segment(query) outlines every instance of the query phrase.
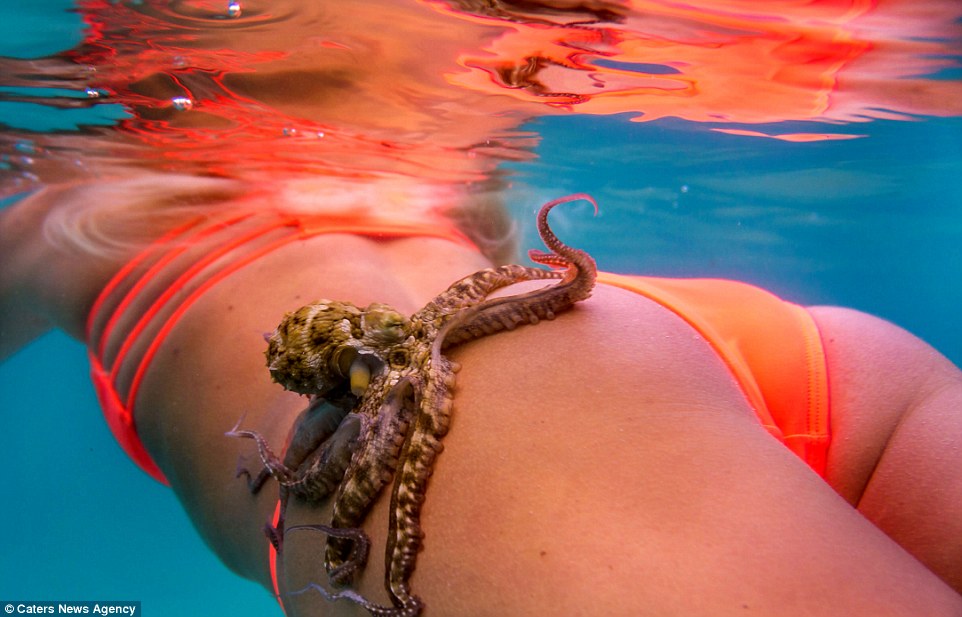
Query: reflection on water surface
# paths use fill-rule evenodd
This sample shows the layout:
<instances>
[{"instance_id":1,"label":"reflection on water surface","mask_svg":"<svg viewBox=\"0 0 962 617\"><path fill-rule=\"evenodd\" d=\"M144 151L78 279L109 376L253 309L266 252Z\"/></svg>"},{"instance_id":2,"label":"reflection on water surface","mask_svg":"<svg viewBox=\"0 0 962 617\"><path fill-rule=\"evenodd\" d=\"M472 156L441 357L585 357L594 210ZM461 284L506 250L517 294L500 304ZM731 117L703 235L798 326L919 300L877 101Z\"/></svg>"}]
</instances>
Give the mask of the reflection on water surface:
<instances>
[{"instance_id":1,"label":"reflection on water surface","mask_svg":"<svg viewBox=\"0 0 962 617\"><path fill-rule=\"evenodd\" d=\"M258 180L305 175L361 179L397 175L433 183L476 183L489 181L501 162L529 159L538 137L525 124L536 117L623 114L637 122L676 118L730 134L804 142L862 137L866 133L853 123L961 114L962 83L942 77L959 68L960 6L950 0L927 2L857 0L742 2L703 0L683 4L664 0L604 1L485 2L428 0L355 2L90 0L78 3L86 28L83 44L50 58L5 59L0 101L14 111L3 139L7 194L39 181L127 166ZM73 110L68 131L63 122L38 134L17 115L49 116ZM808 130L772 130L771 124L811 121ZM27 162L18 150L26 140L40 155Z\"/></svg>"}]
</instances>

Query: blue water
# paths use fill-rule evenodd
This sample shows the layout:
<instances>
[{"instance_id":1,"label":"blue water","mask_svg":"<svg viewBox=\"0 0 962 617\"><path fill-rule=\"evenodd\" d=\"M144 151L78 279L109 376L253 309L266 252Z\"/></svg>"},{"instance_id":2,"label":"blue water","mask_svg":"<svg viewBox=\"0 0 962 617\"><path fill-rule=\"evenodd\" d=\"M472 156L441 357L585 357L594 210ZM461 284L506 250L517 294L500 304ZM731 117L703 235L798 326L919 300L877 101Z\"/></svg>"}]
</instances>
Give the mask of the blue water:
<instances>
[{"instance_id":1,"label":"blue water","mask_svg":"<svg viewBox=\"0 0 962 617\"><path fill-rule=\"evenodd\" d=\"M58 333L44 337L0 367L0 404L3 432L7 437L4 457L8 471L0 482L5 497L1 515L6 532L0 547L0 600L140 600L145 615L196 616L227 615L250 616L276 614L276 604L263 589L230 573L203 544L171 492L140 473L118 448L102 420L86 371L86 357L83 347Z\"/></svg>"},{"instance_id":2,"label":"blue water","mask_svg":"<svg viewBox=\"0 0 962 617\"><path fill-rule=\"evenodd\" d=\"M593 218L587 203L576 216L570 208L553 213L562 236L590 251L605 270L662 276L725 277L756 283L798 303L848 306L886 318L920 336L957 364L962 364L962 330L957 319L962 301L962 166L962 120L925 118L914 122L876 121L856 128L871 137L857 140L792 143L726 135L670 120L640 126L626 123L622 118L547 118L534 123L543 138L536 161L515 166L520 178L513 201L526 232L524 246L537 246L538 238L532 226L534 205L568 192L589 192L602 204L600 215ZM775 132L806 131L781 123Z\"/></svg>"},{"instance_id":3,"label":"blue water","mask_svg":"<svg viewBox=\"0 0 962 617\"><path fill-rule=\"evenodd\" d=\"M103 422L87 373L86 353L83 346L60 333L49 334L0 365L0 432L7 436L3 459L7 470L0 479L0 491L4 496L0 517L6 532L0 542L0 603L6 600L140 600L145 615L199 617L223 615L249 617L279 614L276 603L264 589L233 574L206 548L170 491L146 477L122 453ZM0 56L36 58L74 47L82 38L81 19L69 10L73 3L65 0L8 0L0 4ZM102 124L103 109L55 110L37 104L0 102L0 122L17 128L26 127L41 131L75 128L77 124Z\"/></svg>"},{"instance_id":4,"label":"blue water","mask_svg":"<svg viewBox=\"0 0 962 617\"><path fill-rule=\"evenodd\" d=\"M508 165L514 174L507 201L522 228L522 247L537 246L532 214L537 204L570 192L591 192L602 206L596 218L588 205L559 209L552 216L555 229L568 243L588 249L605 270L672 276L720 276L750 281L800 303L845 305L882 316L918 334L957 364L962 364L962 330L958 319L962 290L962 119L921 117L912 122L879 120L857 125L856 132L870 137L848 141L794 143L722 134L674 119L639 124L617 117L548 117L530 124L542 137L536 160ZM0 434L5 435L2 520L7 531L0 545L0 599L141 600L147 615L275 615L273 600L260 588L233 575L206 549L172 495L138 471L122 454L104 426L88 379L83 348L57 332L42 338L0 367ZM33 59L71 48L82 40L81 22L66 0L8 0L0 5L0 55ZM55 110L28 103L1 102L0 121L9 126L41 131L112 122L125 113L122 109ZM753 126L752 130L784 133L813 131L810 123L775 127Z\"/></svg>"}]
</instances>

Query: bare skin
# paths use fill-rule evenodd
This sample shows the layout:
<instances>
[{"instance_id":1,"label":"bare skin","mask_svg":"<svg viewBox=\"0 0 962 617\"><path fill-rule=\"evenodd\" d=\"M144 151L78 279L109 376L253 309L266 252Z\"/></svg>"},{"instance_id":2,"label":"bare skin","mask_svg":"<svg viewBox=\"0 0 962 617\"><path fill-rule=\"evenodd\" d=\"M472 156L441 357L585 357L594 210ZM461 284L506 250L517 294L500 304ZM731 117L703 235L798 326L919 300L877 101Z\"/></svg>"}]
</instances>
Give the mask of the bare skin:
<instances>
[{"instance_id":1,"label":"bare skin","mask_svg":"<svg viewBox=\"0 0 962 617\"><path fill-rule=\"evenodd\" d=\"M451 359L460 363L456 410L420 519L428 537L411 580L437 615L570 614L731 614L810 615L815 614L948 615L962 612L962 489L956 471L962 463L962 375L925 343L886 322L845 309L813 308L826 343L833 395L833 441L826 484L762 430L728 372L702 339L668 310L626 291L601 286L579 308L543 325L480 339L451 350ZM137 404L137 429L208 544L233 569L268 586L267 543L260 529L278 503L273 481L255 496L233 476L238 457L249 445L223 436L246 411L245 425L282 444L305 400L274 385L263 365L263 332L273 329L285 312L317 297L335 297L361 306L383 301L410 315L457 278L488 266L482 257L443 239L415 238L383 242L332 233L285 247L231 276L204 296L175 328L146 377ZM96 289L111 274L112 264L61 255L30 233L28 212L0 214L0 246L3 250L3 333L18 331L10 319L32 307L46 322L76 333ZM295 592L323 578L323 535L300 530L287 536L280 575L282 592ZM328 604L313 592L284 596L289 615L364 614L350 603ZM385 603L382 556L375 554L357 584L362 594ZM389 500L380 498L363 526L375 546L384 546ZM291 526L331 520L330 504L317 508L294 501L288 514ZM72 278L48 274L32 283L18 268L59 261L78 274ZM505 290L512 294L529 290L527 283Z\"/></svg>"},{"instance_id":2,"label":"bare skin","mask_svg":"<svg viewBox=\"0 0 962 617\"><path fill-rule=\"evenodd\" d=\"M295 446L282 461L258 432L234 428L227 436L255 439L265 469L279 482L281 495L277 527L267 529L273 545L281 552L286 508L291 493L317 506L336 491L332 524L295 527L328 534L327 570L334 585L347 585L366 562L370 542L358 528L385 484L394 476L388 538L385 583L394 607L382 607L349 591L332 595L320 584L313 588L326 597L351 599L375 615L414 616L425 606L409 586L424 532L420 524L421 505L426 497L426 486L451 421L456 365L442 354L444 347L519 326L550 319L590 296L596 277L596 266L589 254L561 243L547 224L547 213L560 203L591 197L576 195L546 203L539 212L538 229L551 253L530 251L536 261L564 268L564 272L509 265L481 270L456 282L409 318L385 304L372 304L363 310L349 303L321 299L287 315L268 340L268 366L274 380L291 391L312 396L311 406L301 415L289 443ZM489 299L491 292L524 281L562 278L558 284L505 298ZM359 399L354 403L341 392L345 383ZM263 471L250 486L255 493L262 485ZM313 444L312 453L304 453L306 442ZM321 406L330 400L337 410Z\"/></svg>"}]
</instances>

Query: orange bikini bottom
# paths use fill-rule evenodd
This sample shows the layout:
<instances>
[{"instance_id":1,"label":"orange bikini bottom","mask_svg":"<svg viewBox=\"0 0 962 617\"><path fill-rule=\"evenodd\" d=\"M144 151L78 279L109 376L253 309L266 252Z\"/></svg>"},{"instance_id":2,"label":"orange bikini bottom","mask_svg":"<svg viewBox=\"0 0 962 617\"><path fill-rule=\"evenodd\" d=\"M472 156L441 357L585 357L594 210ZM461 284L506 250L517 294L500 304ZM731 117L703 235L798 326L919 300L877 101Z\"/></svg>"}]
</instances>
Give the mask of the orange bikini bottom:
<instances>
[{"instance_id":1,"label":"orange bikini bottom","mask_svg":"<svg viewBox=\"0 0 962 617\"><path fill-rule=\"evenodd\" d=\"M629 276L601 273L598 281L637 293L652 300L674 312L703 336L728 366L763 426L824 478L830 437L829 414L829 388L825 355L819 331L811 315L804 307L785 301L762 289L740 282L716 279L675 279Z\"/></svg>"}]
</instances>

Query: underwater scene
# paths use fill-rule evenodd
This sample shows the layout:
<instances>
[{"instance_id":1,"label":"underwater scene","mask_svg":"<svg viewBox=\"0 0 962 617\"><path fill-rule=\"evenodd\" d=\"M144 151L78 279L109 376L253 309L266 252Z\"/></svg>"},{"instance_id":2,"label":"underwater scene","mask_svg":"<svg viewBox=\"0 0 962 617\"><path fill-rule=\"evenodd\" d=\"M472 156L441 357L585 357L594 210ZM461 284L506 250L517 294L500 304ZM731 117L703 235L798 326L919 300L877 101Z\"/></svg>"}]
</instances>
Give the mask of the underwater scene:
<instances>
[{"instance_id":1,"label":"underwater scene","mask_svg":"<svg viewBox=\"0 0 962 617\"><path fill-rule=\"evenodd\" d=\"M925 340L957 365L962 365L962 8L956 0L539 0L520 2L456 0L239 0L6 0L0 6L0 204L5 208L46 185L171 174L237 179L259 190L291 191L310 203L348 208L339 195L384 191L413 198L392 201L386 214L404 220L420 206L449 194L495 194L516 226L516 260L541 245L534 222L539 205L570 193L588 193L599 203L597 215L585 201L553 212L552 227L566 243L588 250L603 271L657 276L730 278L756 284L798 304L848 306L892 321ZM0 600L140 600L147 615L280 615L271 594L230 572L204 544L174 496L128 461L102 420L82 343L56 331L39 338L0 365L0 421L6 444L0 517L7 531L0 547Z\"/></svg>"}]
</instances>

